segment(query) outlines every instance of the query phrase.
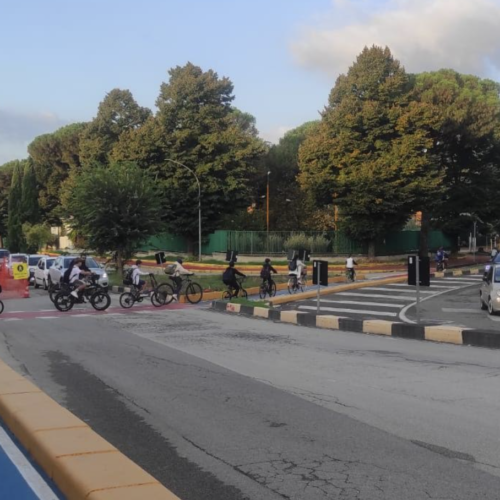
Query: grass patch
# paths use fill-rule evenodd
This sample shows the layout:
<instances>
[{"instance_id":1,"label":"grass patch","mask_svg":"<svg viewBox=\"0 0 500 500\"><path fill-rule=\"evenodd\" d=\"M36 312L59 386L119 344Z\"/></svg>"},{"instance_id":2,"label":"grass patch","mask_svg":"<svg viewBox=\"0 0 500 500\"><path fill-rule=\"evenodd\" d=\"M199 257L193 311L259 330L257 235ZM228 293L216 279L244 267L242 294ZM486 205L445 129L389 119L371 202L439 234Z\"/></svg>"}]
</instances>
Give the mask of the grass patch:
<instances>
[{"instance_id":1,"label":"grass patch","mask_svg":"<svg viewBox=\"0 0 500 500\"><path fill-rule=\"evenodd\" d=\"M231 299L230 303L245 305L253 307L259 307L268 309L270 308L268 304L266 302L262 301L254 301L247 299L237 297L239 298L235 298Z\"/></svg>"}]
</instances>

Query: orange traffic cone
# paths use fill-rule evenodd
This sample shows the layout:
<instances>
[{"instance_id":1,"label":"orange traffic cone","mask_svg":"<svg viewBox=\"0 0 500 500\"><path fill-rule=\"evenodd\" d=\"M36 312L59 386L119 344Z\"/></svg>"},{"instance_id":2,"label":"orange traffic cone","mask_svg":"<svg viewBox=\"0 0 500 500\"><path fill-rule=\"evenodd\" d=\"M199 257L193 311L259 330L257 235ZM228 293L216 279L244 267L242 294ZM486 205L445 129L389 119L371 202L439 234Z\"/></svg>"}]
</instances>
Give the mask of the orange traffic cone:
<instances>
[{"instance_id":1,"label":"orange traffic cone","mask_svg":"<svg viewBox=\"0 0 500 500\"><path fill-rule=\"evenodd\" d=\"M24 295L23 293L23 298L30 298L30 294L29 285L28 285L25 290Z\"/></svg>"}]
</instances>

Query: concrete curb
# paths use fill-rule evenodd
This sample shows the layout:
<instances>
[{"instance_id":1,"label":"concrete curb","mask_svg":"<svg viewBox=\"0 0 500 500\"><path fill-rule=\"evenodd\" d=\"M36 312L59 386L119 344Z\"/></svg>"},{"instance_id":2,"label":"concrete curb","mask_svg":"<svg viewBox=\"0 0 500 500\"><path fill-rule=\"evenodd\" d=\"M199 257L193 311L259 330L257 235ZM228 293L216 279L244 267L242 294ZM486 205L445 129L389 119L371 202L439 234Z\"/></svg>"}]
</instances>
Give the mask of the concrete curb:
<instances>
[{"instance_id":1,"label":"concrete curb","mask_svg":"<svg viewBox=\"0 0 500 500\"><path fill-rule=\"evenodd\" d=\"M500 334L492 331L471 329L445 325L421 325L393 322L381 320L363 320L327 315L317 315L300 311L285 311L235 304L225 301L214 301L211 306L215 310L297 325L317 328L387 336L416 340L420 340L495 349L500 349ZM461 271L452 271L436 274L436 276L466 276L483 273L480 268ZM347 288L340 286L328 293L333 293ZM302 298L309 298L310 293L302 294ZM388 280L379 280L378 285L383 281ZM373 285L375 280L368 284Z\"/></svg>"},{"instance_id":2,"label":"concrete curb","mask_svg":"<svg viewBox=\"0 0 500 500\"><path fill-rule=\"evenodd\" d=\"M55 483L68 500L179 500L179 498L168 490L155 479L91 429L88 425L57 403L36 386L0 361L0 417L38 464Z\"/></svg>"},{"instance_id":3,"label":"concrete curb","mask_svg":"<svg viewBox=\"0 0 500 500\"><path fill-rule=\"evenodd\" d=\"M214 301L211 308L217 311L234 313L246 316L302 326L324 329L388 336L416 340L422 340L443 343L500 349L500 334L495 332L464 328L445 325L419 325L378 320L363 320L327 315L319 315L298 311L283 311L230 303L223 301Z\"/></svg>"}]
</instances>

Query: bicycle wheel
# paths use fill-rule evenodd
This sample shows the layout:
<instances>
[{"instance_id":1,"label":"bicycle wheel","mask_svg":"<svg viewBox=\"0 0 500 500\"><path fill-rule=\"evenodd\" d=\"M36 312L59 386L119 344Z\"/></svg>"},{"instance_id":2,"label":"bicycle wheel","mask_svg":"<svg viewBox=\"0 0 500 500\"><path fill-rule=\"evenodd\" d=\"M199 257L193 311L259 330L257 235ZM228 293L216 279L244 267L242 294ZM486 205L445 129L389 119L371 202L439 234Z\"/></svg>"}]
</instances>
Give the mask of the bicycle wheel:
<instances>
[{"instance_id":1,"label":"bicycle wheel","mask_svg":"<svg viewBox=\"0 0 500 500\"><path fill-rule=\"evenodd\" d=\"M192 304L197 304L202 300L203 296L203 291L200 285L194 282L189 284L186 290L186 299Z\"/></svg>"},{"instance_id":2,"label":"bicycle wheel","mask_svg":"<svg viewBox=\"0 0 500 500\"><path fill-rule=\"evenodd\" d=\"M232 296L231 292L230 292L226 290L222 294L222 300L230 300Z\"/></svg>"},{"instance_id":3,"label":"bicycle wheel","mask_svg":"<svg viewBox=\"0 0 500 500\"><path fill-rule=\"evenodd\" d=\"M155 307L159 307L161 305L166 305L170 304L173 300L174 291L172 285L165 283L158 286L156 290L156 294L153 294L152 299L151 297L152 302ZM156 300L155 295L159 296L157 301L159 305L156 305L152 300Z\"/></svg>"},{"instance_id":4,"label":"bicycle wheel","mask_svg":"<svg viewBox=\"0 0 500 500\"><path fill-rule=\"evenodd\" d=\"M127 309L132 307L135 301L135 298L133 294L129 292L125 292L120 295L119 304L120 302L121 307Z\"/></svg>"},{"instance_id":5,"label":"bicycle wheel","mask_svg":"<svg viewBox=\"0 0 500 500\"><path fill-rule=\"evenodd\" d=\"M0 314L2 314L4 310L4 305L2 301L0 301Z\"/></svg>"},{"instance_id":6,"label":"bicycle wheel","mask_svg":"<svg viewBox=\"0 0 500 500\"><path fill-rule=\"evenodd\" d=\"M57 289L52 285L50 285L48 291L50 300L51 300L54 304L56 295L61 291Z\"/></svg>"},{"instance_id":7,"label":"bicycle wheel","mask_svg":"<svg viewBox=\"0 0 500 500\"><path fill-rule=\"evenodd\" d=\"M111 304L111 300L110 295L105 292L100 290L91 295L90 302L93 308L98 311L103 311L107 309Z\"/></svg>"},{"instance_id":8,"label":"bicycle wheel","mask_svg":"<svg viewBox=\"0 0 500 500\"><path fill-rule=\"evenodd\" d=\"M248 294L246 290L242 288L240 291L239 296L241 298L247 299L248 298Z\"/></svg>"},{"instance_id":9,"label":"bicycle wheel","mask_svg":"<svg viewBox=\"0 0 500 500\"><path fill-rule=\"evenodd\" d=\"M261 284L260 288L259 289L259 296L261 299L265 299L266 295L268 291L268 288L266 284Z\"/></svg>"},{"instance_id":10,"label":"bicycle wheel","mask_svg":"<svg viewBox=\"0 0 500 500\"><path fill-rule=\"evenodd\" d=\"M289 294L293 294L297 292L296 280L292 278L288 280L288 290Z\"/></svg>"},{"instance_id":11,"label":"bicycle wheel","mask_svg":"<svg viewBox=\"0 0 500 500\"><path fill-rule=\"evenodd\" d=\"M54 300L54 304L57 309L62 312L68 312L73 308L74 304L74 298L68 293L64 292L60 292L55 296Z\"/></svg>"},{"instance_id":12,"label":"bicycle wheel","mask_svg":"<svg viewBox=\"0 0 500 500\"><path fill-rule=\"evenodd\" d=\"M277 293L277 287L275 282L273 281L272 280L270 287L269 293L270 297L275 297Z\"/></svg>"}]
</instances>

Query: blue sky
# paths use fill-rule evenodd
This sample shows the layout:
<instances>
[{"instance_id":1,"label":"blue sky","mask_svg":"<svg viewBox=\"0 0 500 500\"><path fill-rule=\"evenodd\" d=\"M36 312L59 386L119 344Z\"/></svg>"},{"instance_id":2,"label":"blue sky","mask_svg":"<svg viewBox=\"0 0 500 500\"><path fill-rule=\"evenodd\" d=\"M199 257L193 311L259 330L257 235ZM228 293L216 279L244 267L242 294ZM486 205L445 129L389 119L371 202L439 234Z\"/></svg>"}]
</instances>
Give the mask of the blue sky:
<instances>
[{"instance_id":1,"label":"blue sky","mask_svg":"<svg viewBox=\"0 0 500 500\"><path fill-rule=\"evenodd\" d=\"M0 163L25 155L26 145L38 134L51 131L68 122L90 120L107 91L117 87L130 89L140 104L153 108L161 82L167 80L167 69L188 61L232 79L235 86L236 106L256 116L258 129L266 139L275 141L288 129L318 117L338 74L344 72L365 43L387 44L411 71L451 66L462 71L498 78L500 0L289 0L0 0L0 63L2 77L0 83ZM463 29L472 22L472 29Z\"/></svg>"}]
</instances>

